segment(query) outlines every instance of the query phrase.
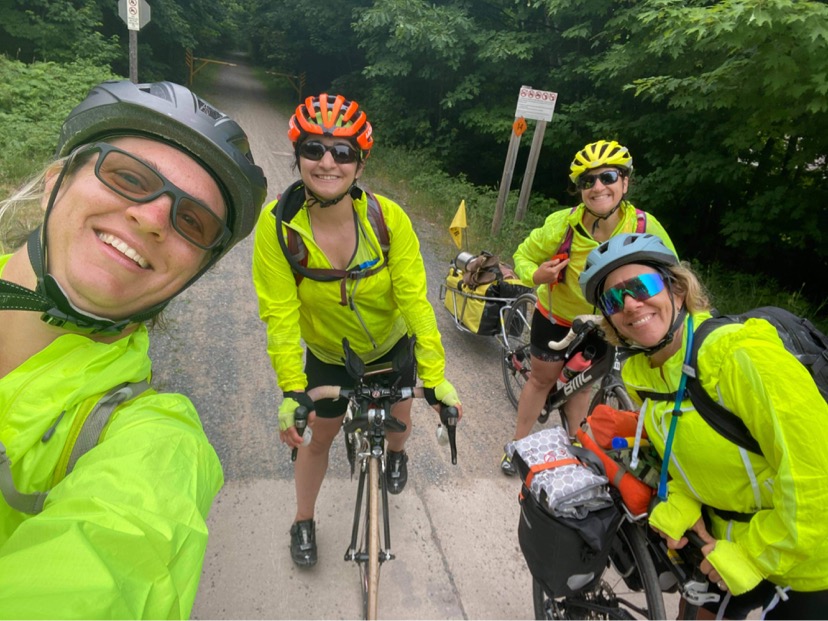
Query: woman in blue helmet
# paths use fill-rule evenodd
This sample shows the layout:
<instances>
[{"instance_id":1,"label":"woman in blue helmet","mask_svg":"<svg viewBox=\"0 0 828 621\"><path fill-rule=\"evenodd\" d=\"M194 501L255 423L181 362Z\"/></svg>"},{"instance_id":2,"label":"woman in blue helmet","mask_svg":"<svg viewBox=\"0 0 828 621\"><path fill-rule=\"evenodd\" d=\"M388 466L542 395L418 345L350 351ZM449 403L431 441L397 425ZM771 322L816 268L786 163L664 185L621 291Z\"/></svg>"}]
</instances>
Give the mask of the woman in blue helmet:
<instances>
[{"instance_id":1,"label":"woman in blue helmet","mask_svg":"<svg viewBox=\"0 0 828 621\"><path fill-rule=\"evenodd\" d=\"M251 155L245 133L237 124L184 87L167 82L148 84L115 81L99 84L69 115L62 126L55 162L0 206L4 231L20 212L39 210L41 223L13 252L0 258L0 527L0 617L19 618L190 618L207 542L206 515L223 481L222 468L189 398L179 394L158 394L147 385L151 372L146 323L252 230L266 194L266 180Z\"/></svg>"},{"instance_id":2,"label":"woman in blue helmet","mask_svg":"<svg viewBox=\"0 0 828 621\"><path fill-rule=\"evenodd\" d=\"M721 604L700 612L699 619L716 612L727 618L744 618L752 608L763 607L765 618L788 619L824 618L828 607L828 527L823 515L828 504L828 408L808 370L785 348L775 328L763 319L752 319L711 330L700 345L695 370L707 395L739 417L757 442L761 453L750 451L725 438L701 417L686 393L679 395L693 336L711 316L709 303L697 276L658 238L644 233L614 237L591 252L579 280L585 297L602 311L607 339L641 351L627 360L621 372L631 397L639 403L650 443L669 465L666 499L651 510L649 521L675 549L687 544L686 531L695 530L705 542L701 569L723 594ZM678 399L682 415L672 415Z\"/></svg>"}]
</instances>

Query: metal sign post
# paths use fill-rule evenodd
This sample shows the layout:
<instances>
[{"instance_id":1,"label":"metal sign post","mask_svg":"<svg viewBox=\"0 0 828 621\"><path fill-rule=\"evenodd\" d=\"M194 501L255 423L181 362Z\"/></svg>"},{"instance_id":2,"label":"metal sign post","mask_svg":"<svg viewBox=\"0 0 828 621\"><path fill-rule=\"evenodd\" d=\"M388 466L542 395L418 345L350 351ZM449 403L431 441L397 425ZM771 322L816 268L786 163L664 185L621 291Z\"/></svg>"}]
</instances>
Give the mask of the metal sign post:
<instances>
[{"instance_id":1,"label":"metal sign post","mask_svg":"<svg viewBox=\"0 0 828 621\"><path fill-rule=\"evenodd\" d=\"M129 33L129 54L130 80L134 83L138 83L137 70L137 31L144 27L151 20L151 11L150 7L145 0L119 0L118 8L120 17L127 25Z\"/></svg>"},{"instance_id":2,"label":"metal sign post","mask_svg":"<svg viewBox=\"0 0 828 621\"><path fill-rule=\"evenodd\" d=\"M513 129L492 225L492 235L498 235L501 226L506 200L510 189L520 136L526 129L526 118L538 121L534 131L532 144L522 185L514 221L521 221L524 217L529 198L547 122L552 119L557 96L554 92L536 90L528 86L522 86L520 90Z\"/></svg>"}]
</instances>

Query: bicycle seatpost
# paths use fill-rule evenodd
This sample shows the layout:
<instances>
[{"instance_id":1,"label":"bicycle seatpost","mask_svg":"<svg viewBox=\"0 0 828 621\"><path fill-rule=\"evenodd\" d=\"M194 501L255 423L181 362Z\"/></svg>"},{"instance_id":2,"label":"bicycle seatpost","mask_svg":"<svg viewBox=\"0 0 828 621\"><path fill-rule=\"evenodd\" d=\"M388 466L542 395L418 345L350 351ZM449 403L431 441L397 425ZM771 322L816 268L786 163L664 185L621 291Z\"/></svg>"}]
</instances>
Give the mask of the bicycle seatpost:
<instances>
[{"instance_id":1,"label":"bicycle seatpost","mask_svg":"<svg viewBox=\"0 0 828 621\"><path fill-rule=\"evenodd\" d=\"M459 413L456 407L452 406L441 406L440 411L440 416L442 423L447 431L450 445L451 455L451 460L453 465L457 464L456 429L457 422L459 417Z\"/></svg>"},{"instance_id":2,"label":"bicycle seatpost","mask_svg":"<svg viewBox=\"0 0 828 621\"><path fill-rule=\"evenodd\" d=\"M307 427L309 412L305 406L300 405L296 409L294 415L294 425L300 437L303 437ZM298 451L298 447L293 447L291 454L291 461L295 463Z\"/></svg>"}]
</instances>

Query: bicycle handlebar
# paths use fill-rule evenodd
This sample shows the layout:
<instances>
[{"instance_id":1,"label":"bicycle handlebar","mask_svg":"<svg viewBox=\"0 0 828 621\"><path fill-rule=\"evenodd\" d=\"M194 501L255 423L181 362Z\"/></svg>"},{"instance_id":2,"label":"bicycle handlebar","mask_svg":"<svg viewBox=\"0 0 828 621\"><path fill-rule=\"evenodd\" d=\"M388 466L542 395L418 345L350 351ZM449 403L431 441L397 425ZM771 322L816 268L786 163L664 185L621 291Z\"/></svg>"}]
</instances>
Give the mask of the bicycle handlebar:
<instances>
[{"instance_id":1,"label":"bicycle handlebar","mask_svg":"<svg viewBox=\"0 0 828 621\"><path fill-rule=\"evenodd\" d=\"M569 332L560 341L549 341L548 345L550 349L558 351L568 348L572 350L579 344L587 334L597 328L598 324L602 320L602 315L579 315L574 320ZM575 339L578 339L574 344Z\"/></svg>"},{"instance_id":2,"label":"bicycle handlebar","mask_svg":"<svg viewBox=\"0 0 828 621\"><path fill-rule=\"evenodd\" d=\"M448 433L451 453L451 460L453 465L457 465L456 429L459 413L456 407L440 404L440 418ZM359 392L354 389L347 389L340 386L326 385L320 385L307 390L307 395L314 401L325 398L332 399L344 398L351 399ZM424 398L424 387L406 387L395 389L396 394L391 394L391 389L384 389L378 392L389 391L388 395L375 395L376 390L371 387L365 387L372 398L378 398L382 396L395 396L402 400L410 398ZM302 405L295 410L295 424L298 434L303 435L309 413ZM297 449L295 446L292 451L292 461L295 461Z\"/></svg>"}]
</instances>

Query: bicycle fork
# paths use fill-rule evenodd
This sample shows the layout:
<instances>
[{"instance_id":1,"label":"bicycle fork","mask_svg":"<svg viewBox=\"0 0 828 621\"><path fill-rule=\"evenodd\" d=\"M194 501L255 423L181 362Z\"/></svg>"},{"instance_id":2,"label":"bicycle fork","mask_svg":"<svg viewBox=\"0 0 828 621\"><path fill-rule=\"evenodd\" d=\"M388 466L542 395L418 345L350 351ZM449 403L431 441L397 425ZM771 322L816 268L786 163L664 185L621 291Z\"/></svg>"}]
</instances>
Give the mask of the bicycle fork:
<instances>
[{"instance_id":1,"label":"bicycle fork","mask_svg":"<svg viewBox=\"0 0 828 621\"><path fill-rule=\"evenodd\" d=\"M389 560L393 560L396 556L391 552L390 539L390 524L388 512L388 492L384 465L382 457L382 451L363 457L363 466L360 471L350 545L345 554L344 560L364 563L368 561L368 553L366 549L359 550L359 533L363 508L367 506L365 495L369 485L368 472L368 460L376 459L379 472L379 486L383 527L383 535L379 552L379 563ZM366 519L370 519L370 514L366 511ZM376 493L376 489L367 493Z\"/></svg>"}]
</instances>

